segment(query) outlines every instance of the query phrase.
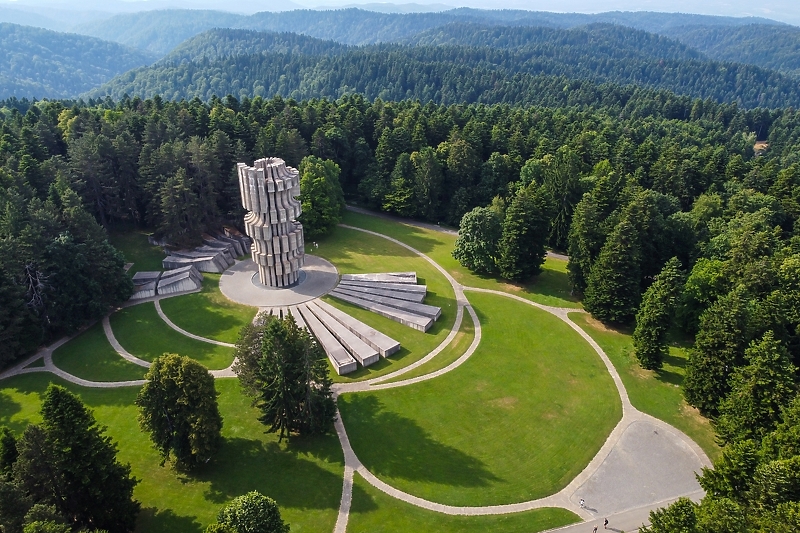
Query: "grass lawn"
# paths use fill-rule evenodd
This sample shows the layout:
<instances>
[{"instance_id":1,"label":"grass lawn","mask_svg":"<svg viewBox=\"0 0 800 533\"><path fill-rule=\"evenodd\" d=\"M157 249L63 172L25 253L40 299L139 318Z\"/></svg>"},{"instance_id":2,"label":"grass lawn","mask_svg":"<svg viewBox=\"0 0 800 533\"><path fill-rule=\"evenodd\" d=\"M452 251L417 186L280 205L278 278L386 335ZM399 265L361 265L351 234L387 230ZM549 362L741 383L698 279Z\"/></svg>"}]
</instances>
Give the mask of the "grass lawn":
<instances>
[{"instance_id":1,"label":"grass lawn","mask_svg":"<svg viewBox=\"0 0 800 533\"><path fill-rule=\"evenodd\" d=\"M337 228L333 233L320 242L314 253L332 262L341 273L362 273L404 271L417 271L418 283L427 285L428 293L424 303L441 307L443 313L426 334L384 317L331 297L326 297L325 301L400 342L401 350L388 358L383 359L367 368L342 376L333 375L336 381L345 382L380 376L394 371L418 360L426 355L446 338L455 320L457 308L454 292L447 279L426 260L394 243L383 238L344 228Z\"/></svg>"},{"instance_id":2,"label":"grass lawn","mask_svg":"<svg viewBox=\"0 0 800 533\"><path fill-rule=\"evenodd\" d=\"M139 271L158 271L162 270L162 261L165 256L161 247L149 244L148 239L149 233L142 230L138 230L134 229L129 231L113 230L109 232L109 240L111 244L123 253L126 262L134 264L128 273L132 275Z\"/></svg>"},{"instance_id":3,"label":"grass lawn","mask_svg":"<svg viewBox=\"0 0 800 533\"><path fill-rule=\"evenodd\" d=\"M670 346L670 354L664 363L663 370L656 372L642 369L635 360L631 335L607 328L587 314L573 313L568 316L595 339L609 357L620 375L633 405L639 409L674 426L684 432L700 446L712 460L719 455L720 450L715 441L715 434L710 422L695 409L688 405L683 396L681 386L685 372L685 367L688 357L685 349L674 346Z\"/></svg>"},{"instance_id":4,"label":"grass lawn","mask_svg":"<svg viewBox=\"0 0 800 533\"><path fill-rule=\"evenodd\" d=\"M530 282L523 284L514 284L491 277L476 275L460 265L451 255L456 239L455 235L409 225L373 216L347 211L342 223L375 231L395 238L426 254L443 267L460 283L464 285L510 292L544 305L579 308L581 304L570 293L570 286L566 271L566 261L548 258L543 266L543 272Z\"/></svg>"},{"instance_id":5,"label":"grass lawn","mask_svg":"<svg viewBox=\"0 0 800 533\"><path fill-rule=\"evenodd\" d=\"M233 349L192 339L170 328L158 315L153 302L147 302L120 310L111 315L110 320L113 332L118 341L127 351L147 361L151 361L165 353L175 353L188 356L198 361L210 369L222 369L230 365L233 360Z\"/></svg>"},{"instance_id":6,"label":"grass lawn","mask_svg":"<svg viewBox=\"0 0 800 533\"><path fill-rule=\"evenodd\" d=\"M474 339L475 328L471 318L466 310L463 319L457 335L449 345L430 361L394 379L386 381L386 383L396 382L431 373L446 367L464 354Z\"/></svg>"},{"instance_id":7,"label":"grass lawn","mask_svg":"<svg viewBox=\"0 0 800 533\"><path fill-rule=\"evenodd\" d=\"M239 304L229 300L219 291L219 280L222 275L205 273L201 292L164 299L160 301L162 309L172 322L190 333L223 342L234 343L238 340L239 331L245 325L251 323L259 308Z\"/></svg>"},{"instance_id":8,"label":"grass lawn","mask_svg":"<svg viewBox=\"0 0 800 533\"><path fill-rule=\"evenodd\" d=\"M65 384L92 408L97 419L108 427L108 433L119 445L119 459L131 463L134 476L143 481L136 487L135 496L143 505L136 530L143 533L200 533L214 519L220 507L235 497L251 490L257 490L275 499L281 507L282 516L291 526L293 532L320 532L332 530L336 520L341 493L343 465L342 453L335 435L280 444L274 434L266 435L247 399L240 393L237 379L225 379L216 381L223 423L224 444L213 461L191 476L178 474L168 467L159 467L160 460L146 436L138 428L134 400L139 388L103 389L88 389ZM40 395L51 379L64 385L49 374L27 374L0 382L0 425L7 425L19 434L28 422L39 422Z\"/></svg>"},{"instance_id":9,"label":"grass lawn","mask_svg":"<svg viewBox=\"0 0 800 533\"><path fill-rule=\"evenodd\" d=\"M546 508L514 514L490 516L452 516L425 510L395 499L374 488L357 474L354 479L353 499L348 524L348 533L407 533L411 532L466 533L482 533L488 531L495 533L532 533L563 526L581 521L578 516L564 509L554 508Z\"/></svg>"},{"instance_id":10,"label":"grass lawn","mask_svg":"<svg viewBox=\"0 0 800 533\"><path fill-rule=\"evenodd\" d=\"M491 294L468 294L483 325L482 342L475 354L461 367L436 379L405 387L369 393L344 394L339 400L340 410L354 448L363 464L386 482L402 490L430 500L453 505L487 505L520 502L542 497L558 491L576 476L595 455L621 416L621 404L612 380L595 351L558 318L526 304Z\"/></svg>"},{"instance_id":11,"label":"grass lawn","mask_svg":"<svg viewBox=\"0 0 800 533\"><path fill-rule=\"evenodd\" d=\"M53 354L53 362L59 368L78 377L92 381L121 381L143 379L147 369L129 362L116 353L108 341L103 331L102 324L98 322L79 335L57 349Z\"/></svg>"}]
</instances>

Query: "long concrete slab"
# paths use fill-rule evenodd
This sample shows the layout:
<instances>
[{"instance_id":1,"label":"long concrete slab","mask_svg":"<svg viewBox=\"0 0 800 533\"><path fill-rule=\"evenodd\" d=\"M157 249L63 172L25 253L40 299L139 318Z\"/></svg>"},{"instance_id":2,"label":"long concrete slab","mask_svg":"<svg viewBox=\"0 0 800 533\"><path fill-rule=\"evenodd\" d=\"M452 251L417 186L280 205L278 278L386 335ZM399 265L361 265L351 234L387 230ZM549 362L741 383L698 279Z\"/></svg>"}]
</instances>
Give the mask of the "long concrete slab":
<instances>
[{"instance_id":1,"label":"long concrete slab","mask_svg":"<svg viewBox=\"0 0 800 533\"><path fill-rule=\"evenodd\" d=\"M340 284L338 287L343 290L354 292L362 293L366 295L386 297L418 303L422 303L426 293L412 292L403 292L370 287L368 286L359 286Z\"/></svg>"},{"instance_id":2,"label":"long concrete slab","mask_svg":"<svg viewBox=\"0 0 800 533\"><path fill-rule=\"evenodd\" d=\"M302 328L307 330L309 329L305 321L300 313L296 307L293 306L288 308L289 313L295 320L298 326Z\"/></svg>"},{"instance_id":3,"label":"long concrete slab","mask_svg":"<svg viewBox=\"0 0 800 533\"><path fill-rule=\"evenodd\" d=\"M362 366L366 367L376 362L380 359L379 353L373 348L335 319L320 308L316 306L305 306L310 310L350 353Z\"/></svg>"},{"instance_id":4,"label":"long concrete slab","mask_svg":"<svg viewBox=\"0 0 800 533\"><path fill-rule=\"evenodd\" d=\"M434 320L438 319L441 314L441 308L425 304L406 301L390 297L380 296L373 294L368 295L350 290L342 287L337 287L332 293L343 293L350 296L366 299L373 302L402 310L409 313L429 317Z\"/></svg>"},{"instance_id":5,"label":"long concrete slab","mask_svg":"<svg viewBox=\"0 0 800 533\"><path fill-rule=\"evenodd\" d=\"M356 361L341 344L307 308L303 309L298 307L298 310L311 331L315 336L325 351L335 369L339 375L347 374L356 370L358 365Z\"/></svg>"},{"instance_id":6,"label":"long concrete slab","mask_svg":"<svg viewBox=\"0 0 800 533\"><path fill-rule=\"evenodd\" d=\"M358 297L350 295L340 291L335 290L328 294L341 300L363 308L417 330L425 332L431 327L434 321L432 318L410 313L397 308L388 306Z\"/></svg>"},{"instance_id":7,"label":"long concrete slab","mask_svg":"<svg viewBox=\"0 0 800 533\"><path fill-rule=\"evenodd\" d=\"M368 287L404 292L415 292L427 293L427 285L418 285L406 283L373 282L364 281L342 280L340 284L349 286Z\"/></svg>"},{"instance_id":8,"label":"long concrete slab","mask_svg":"<svg viewBox=\"0 0 800 533\"><path fill-rule=\"evenodd\" d=\"M398 283L417 284L416 272L394 272L392 273L380 273L358 274L343 274L341 279L349 281L364 281L383 282Z\"/></svg>"},{"instance_id":9,"label":"long concrete slab","mask_svg":"<svg viewBox=\"0 0 800 533\"><path fill-rule=\"evenodd\" d=\"M365 342L377 350L380 355L385 358L400 350L400 344L399 342L356 319L320 299L308 303L309 306L315 306L319 307L360 338Z\"/></svg>"}]
</instances>

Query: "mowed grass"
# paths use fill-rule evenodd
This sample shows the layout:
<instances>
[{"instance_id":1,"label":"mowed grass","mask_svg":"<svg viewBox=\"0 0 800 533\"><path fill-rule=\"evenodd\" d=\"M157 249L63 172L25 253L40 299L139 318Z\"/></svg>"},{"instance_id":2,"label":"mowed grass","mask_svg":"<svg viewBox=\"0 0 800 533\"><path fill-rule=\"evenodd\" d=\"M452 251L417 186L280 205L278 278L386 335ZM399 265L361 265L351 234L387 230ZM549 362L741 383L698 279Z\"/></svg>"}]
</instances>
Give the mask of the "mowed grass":
<instances>
[{"instance_id":1,"label":"mowed grass","mask_svg":"<svg viewBox=\"0 0 800 533\"><path fill-rule=\"evenodd\" d=\"M475 327L469 314L465 310L460 329L451 343L431 360L424 364L412 370L393 379L388 380L384 383L389 383L401 381L431 373L446 367L455 361L464 354L474 340L475 332Z\"/></svg>"},{"instance_id":2,"label":"mowed grass","mask_svg":"<svg viewBox=\"0 0 800 533\"><path fill-rule=\"evenodd\" d=\"M493 533L534 533L579 522L580 518L568 510L557 508L546 508L514 514L481 516L453 516L426 510L395 499L372 487L360 475L354 477L353 497L347 529L349 533L399 533L422 532L453 533L481 533L489 531Z\"/></svg>"},{"instance_id":3,"label":"mowed grass","mask_svg":"<svg viewBox=\"0 0 800 533\"><path fill-rule=\"evenodd\" d=\"M211 369L223 369L230 365L233 360L233 348L216 345L192 339L170 328L158 315L153 302L148 302L122 309L111 315L110 320L114 335L118 341L127 351L144 360L151 361L165 353L175 353L191 357Z\"/></svg>"},{"instance_id":4,"label":"mowed grass","mask_svg":"<svg viewBox=\"0 0 800 533\"><path fill-rule=\"evenodd\" d=\"M558 318L532 306L500 296L488 294L468 294L482 322L482 342L474 355L457 369L434 380L391 390L341 395L338 404L353 447L364 465L380 478L399 489L439 503L473 506L512 503L535 499L557 492L576 476L596 454L621 416L621 403L612 380L600 358L586 342Z\"/></svg>"},{"instance_id":5,"label":"mowed grass","mask_svg":"<svg viewBox=\"0 0 800 533\"><path fill-rule=\"evenodd\" d=\"M378 217L347 211L342 223L367 229L393 237L427 255L448 271L460 283L467 286L497 290L513 293L541 304L550 306L580 308L582 304L572 295L566 269L566 261L548 257L540 275L523 284L517 284L489 276L478 276L462 266L452 256L456 235L410 225Z\"/></svg>"},{"instance_id":6,"label":"mowed grass","mask_svg":"<svg viewBox=\"0 0 800 533\"><path fill-rule=\"evenodd\" d=\"M103 331L102 324L98 322L53 352L53 363L59 368L75 376L92 381L122 381L143 379L147 369L127 361L114 351Z\"/></svg>"},{"instance_id":7,"label":"mowed grass","mask_svg":"<svg viewBox=\"0 0 800 533\"><path fill-rule=\"evenodd\" d=\"M165 256L161 247L149 244L148 239L149 234L143 231L134 229L126 231L121 230L113 230L109 232L109 242L115 247L123 253L126 262L134 264L129 271L130 276L140 271L158 271L162 270L162 261Z\"/></svg>"},{"instance_id":8,"label":"mowed grass","mask_svg":"<svg viewBox=\"0 0 800 533\"><path fill-rule=\"evenodd\" d=\"M442 315L427 332L421 332L384 317L331 297L326 297L325 301L398 341L402 344L400 351L366 368L361 368L345 376L338 376L332 371L335 381L345 382L371 378L392 372L419 360L441 343L448 335L454 323L457 310L457 305L452 287L444 276L427 261L410 251L384 238L345 228L336 228L333 233L320 242L314 253L332 262L341 273L365 273L407 271L416 271L419 284L426 284L428 291L424 303L441 307Z\"/></svg>"},{"instance_id":9,"label":"mowed grass","mask_svg":"<svg viewBox=\"0 0 800 533\"><path fill-rule=\"evenodd\" d=\"M715 441L715 434L710 421L686 403L682 393L681 385L685 374L685 367L688 357L686 350L675 346L670 346L670 354L664 363L663 369L657 372L642 369L635 359L632 340L629 334L610 329L584 313L571 313L568 317L594 338L608 356L621 376L632 404L639 409L674 426L685 433L697 443L712 460L719 455L720 450Z\"/></svg>"},{"instance_id":10,"label":"mowed grass","mask_svg":"<svg viewBox=\"0 0 800 533\"><path fill-rule=\"evenodd\" d=\"M167 317L179 327L193 334L224 342L233 343L237 341L241 328L252 321L258 311L258 307L251 307L233 302L226 298L219 290L219 282L221 275L205 273L201 292L163 299L159 303Z\"/></svg>"},{"instance_id":11,"label":"mowed grass","mask_svg":"<svg viewBox=\"0 0 800 533\"><path fill-rule=\"evenodd\" d=\"M41 421L38 413L42 395L51 379L78 394L92 409L99 422L108 426L108 434L119 446L119 460L131 463L133 475L141 480L133 496L143 504L136 531L144 533L199 533L214 520L219 509L233 498L252 490L257 490L277 500L283 517L291 526L292 532L325 532L333 530L341 496L343 459L338 440L334 434L279 444L274 434L266 434L247 398L240 393L238 381L234 379L216 380L220 409L224 422L222 447L210 463L191 475L179 474L167 466L163 467L147 436L138 429L136 408L133 404L139 388L91 389L70 385L48 374L26 374L0 382L0 425L6 425L19 434L28 423Z\"/></svg>"}]
</instances>

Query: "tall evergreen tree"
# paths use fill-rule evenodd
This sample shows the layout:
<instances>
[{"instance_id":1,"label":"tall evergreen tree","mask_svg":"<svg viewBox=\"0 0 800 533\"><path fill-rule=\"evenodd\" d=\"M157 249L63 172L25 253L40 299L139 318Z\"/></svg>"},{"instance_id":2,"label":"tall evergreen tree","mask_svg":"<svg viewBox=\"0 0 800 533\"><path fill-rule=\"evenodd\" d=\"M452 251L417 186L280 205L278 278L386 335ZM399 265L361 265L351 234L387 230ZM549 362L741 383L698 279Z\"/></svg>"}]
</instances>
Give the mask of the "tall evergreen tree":
<instances>
[{"instance_id":1,"label":"tall evergreen tree","mask_svg":"<svg viewBox=\"0 0 800 533\"><path fill-rule=\"evenodd\" d=\"M584 301L585 308L596 318L602 321L619 324L628 324L633 320L640 301L640 267L641 255L637 229L629 218L624 218L617 225L607 239L589 275Z\"/></svg>"},{"instance_id":2,"label":"tall evergreen tree","mask_svg":"<svg viewBox=\"0 0 800 533\"><path fill-rule=\"evenodd\" d=\"M666 337L677 307L685 277L681 270L680 261L676 258L672 258L666 264L642 297L642 301L636 316L636 327L633 334L633 340L636 357L642 367L651 370L656 370L661 368L665 356L668 352Z\"/></svg>"},{"instance_id":3,"label":"tall evergreen tree","mask_svg":"<svg viewBox=\"0 0 800 533\"><path fill-rule=\"evenodd\" d=\"M546 254L545 246L549 230L552 211L552 198L544 188L532 183L517 193L506 210L501 237L498 248L498 264L501 277L512 280L524 280L540 273Z\"/></svg>"},{"instance_id":4,"label":"tall evergreen tree","mask_svg":"<svg viewBox=\"0 0 800 533\"><path fill-rule=\"evenodd\" d=\"M305 330L300 328L292 317L280 318L261 314L252 325L248 325L243 328L236 346L236 362L233 369L239 377L245 393L254 398L253 403L262 413L259 420L268 427L268 432L277 432L280 440L294 434L306 435L328 431L332 425L336 409L332 396L327 357L318 342Z\"/></svg>"}]
</instances>

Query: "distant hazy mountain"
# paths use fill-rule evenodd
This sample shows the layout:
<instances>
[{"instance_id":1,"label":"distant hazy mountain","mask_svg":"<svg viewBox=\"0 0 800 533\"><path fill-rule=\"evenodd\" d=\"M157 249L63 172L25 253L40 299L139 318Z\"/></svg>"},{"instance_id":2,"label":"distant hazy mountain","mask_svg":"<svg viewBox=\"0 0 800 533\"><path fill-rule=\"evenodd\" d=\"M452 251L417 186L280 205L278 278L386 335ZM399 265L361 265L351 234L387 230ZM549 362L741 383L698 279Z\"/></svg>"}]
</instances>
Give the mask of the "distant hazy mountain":
<instances>
[{"instance_id":1,"label":"distant hazy mountain","mask_svg":"<svg viewBox=\"0 0 800 533\"><path fill-rule=\"evenodd\" d=\"M690 26L675 28L665 31L665 33L715 59L753 64L785 72L800 78L800 28L792 26L769 26L755 24L732 28L710 28L706 26Z\"/></svg>"},{"instance_id":2,"label":"distant hazy mountain","mask_svg":"<svg viewBox=\"0 0 800 533\"><path fill-rule=\"evenodd\" d=\"M151 63L155 60L154 56L119 44L81 35L63 33L6 23L1 23L0 31L0 99L12 96L33 98L64 98L73 97L98 85L125 71Z\"/></svg>"}]
</instances>

